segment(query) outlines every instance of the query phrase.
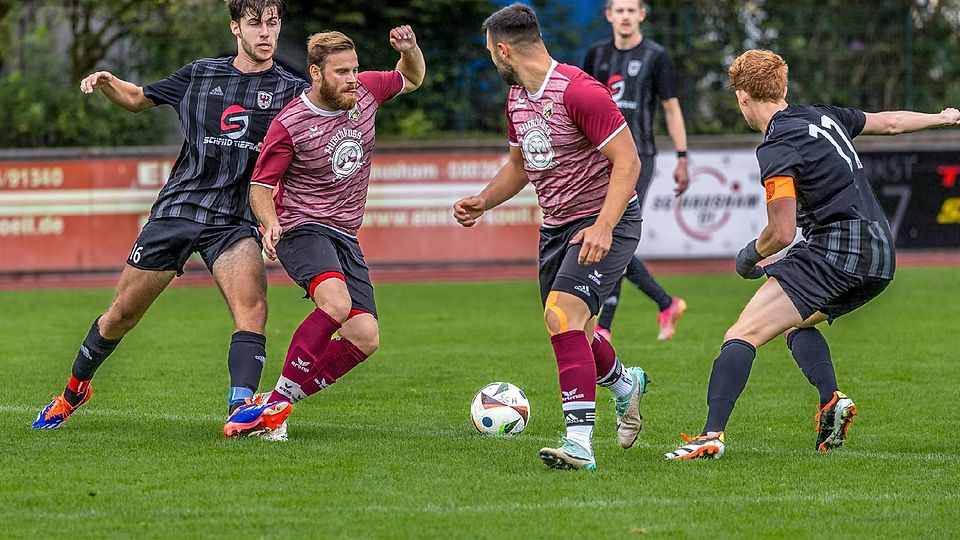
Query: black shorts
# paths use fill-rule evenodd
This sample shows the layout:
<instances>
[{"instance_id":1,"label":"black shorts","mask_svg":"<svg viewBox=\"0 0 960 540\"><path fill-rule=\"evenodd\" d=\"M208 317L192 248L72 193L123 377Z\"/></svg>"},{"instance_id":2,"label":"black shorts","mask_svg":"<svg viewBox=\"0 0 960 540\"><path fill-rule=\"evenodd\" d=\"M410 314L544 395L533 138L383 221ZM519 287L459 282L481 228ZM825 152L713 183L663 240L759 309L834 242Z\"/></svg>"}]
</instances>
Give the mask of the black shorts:
<instances>
[{"instance_id":1,"label":"black shorts","mask_svg":"<svg viewBox=\"0 0 960 540\"><path fill-rule=\"evenodd\" d=\"M236 242L245 238L254 238L260 245L261 237L259 230L249 223L240 223L228 225L209 225L182 218L157 218L149 220L144 226L127 260L127 264L141 270L162 271L176 270L178 276L182 274L185 263L194 252L198 252L211 274L215 262L220 255Z\"/></svg>"},{"instance_id":2,"label":"black shorts","mask_svg":"<svg viewBox=\"0 0 960 540\"><path fill-rule=\"evenodd\" d=\"M818 311L827 315L829 322L862 306L880 294L892 280L854 274L841 270L827 262L824 258L810 249L806 242L801 241L792 247L783 258L765 267L766 274L777 279L783 289L805 320Z\"/></svg>"},{"instance_id":3,"label":"black shorts","mask_svg":"<svg viewBox=\"0 0 960 540\"><path fill-rule=\"evenodd\" d=\"M581 244L569 245L570 241L577 232L593 224L597 216L586 217L556 228L541 227L539 250L539 280L542 303L545 305L548 294L552 291L566 292L582 299L588 306L593 316L598 313L602 304L602 299L608 296L634 254L639 243L641 231L641 211L637 202L631 202L613 232L613 241L610 251L599 263L592 265L579 265L578 260Z\"/></svg>"},{"instance_id":4,"label":"black shorts","mask_svg":"<svg viewBox=\"0 0 960 540\"><path fill-rule=\"evenodd\" d=\"M291 279L309 293L310 282L314 277L327 272L337 272L343 274L352 302L352 309L362 311L377 316L374 291L358 240L345 234L321 225L313 224L304 224L284 233L276 247L279 260Z\"/></svg>"}]
</instances>

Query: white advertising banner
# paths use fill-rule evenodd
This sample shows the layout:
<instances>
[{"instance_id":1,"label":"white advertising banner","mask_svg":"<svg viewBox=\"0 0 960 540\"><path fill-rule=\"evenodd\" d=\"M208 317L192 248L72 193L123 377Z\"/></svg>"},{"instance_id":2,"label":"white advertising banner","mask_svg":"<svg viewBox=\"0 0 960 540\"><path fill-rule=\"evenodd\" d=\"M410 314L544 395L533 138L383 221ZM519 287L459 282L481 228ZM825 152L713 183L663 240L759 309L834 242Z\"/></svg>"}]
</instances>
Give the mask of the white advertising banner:
<instances>
[{"instance_id":1,"label":"white advertising banner","mask_svg":"<svg viewBox=\"0 0 960 540\"><path fill-rule=\"evenodd\" d=\"M688 190L680 197L675 196L673 175L677 158L670 152L657 157L654 175L644 203L642 237L637 251L644 259L732 257L750 240L757 237L767 222L764 189L760 182L756 156L754 150L727 150L723 151L691 151L689 162L690 184Z\"/></svg>"}]
</instances>

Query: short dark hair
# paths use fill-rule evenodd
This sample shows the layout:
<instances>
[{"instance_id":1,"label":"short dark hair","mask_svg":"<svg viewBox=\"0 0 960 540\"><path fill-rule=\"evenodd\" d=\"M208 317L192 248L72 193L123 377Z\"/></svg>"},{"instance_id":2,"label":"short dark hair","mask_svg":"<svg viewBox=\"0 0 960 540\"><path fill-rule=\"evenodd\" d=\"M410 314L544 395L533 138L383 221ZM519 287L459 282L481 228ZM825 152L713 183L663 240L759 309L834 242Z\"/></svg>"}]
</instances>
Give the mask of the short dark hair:
<instances>
[{"instance_id":1,"label":"short dark hair","mask_svg":"<svg viewBox=\"0 0 960 540\"><path fill-rule=\"evenodd\" d=\"M485 33L489 33L493 42L502 41L514 46L518 45L533 44L542 42L542 36L535 12L529 7L520 3L514 3L495 12L484 21L482 28Z\"/></svg>"},{"instance_id":2,"label":"short dark hair","mask_svg":"<svg viewBox=\"0 0 960 540\"><path fill-rule=\"evenodd\" d=\"M240 22L243 17L249 13L251 13L257 17L262 16L263 12L272 7L276 8L278 17L282 18L284 11L284 0L224 0L230 13L231 21Z\"/></svg>"}]
</instances>

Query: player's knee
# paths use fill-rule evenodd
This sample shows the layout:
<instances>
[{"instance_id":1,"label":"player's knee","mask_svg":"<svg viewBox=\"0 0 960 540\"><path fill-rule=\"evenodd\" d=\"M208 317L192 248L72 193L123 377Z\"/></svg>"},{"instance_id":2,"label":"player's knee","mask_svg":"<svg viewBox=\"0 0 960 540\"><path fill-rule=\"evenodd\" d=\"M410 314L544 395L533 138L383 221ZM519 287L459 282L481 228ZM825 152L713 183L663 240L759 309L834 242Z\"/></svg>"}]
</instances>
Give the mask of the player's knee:
<instances>
[{"instance_id":1,"label":"player's knee","mask_svg":"<svg viewBox=\"0 0 960 540\"><path fill-rule=\"evenodd\" d=\"M349 296L343 297L337 296L314 300L318 308L342 324L348 319L352 305Z\"/></svg>"},{"instance_id":2,"label":"player's knee","mask_svg":"<svg viewBox=\"0 0 960 540\"><path fill-rule=\"evenodd\" d=\"M544 320L548 331L550 335L554 335L566 332L570 330L570 324L568 316L565 310L552 299L548 299L545 307L544 316Z\"/></svg>"},{"instance_id":3,"label":"player's knee","mask_svg":"<svg viewBox=\"0 0 960 540\"><path fill-rule=\"evenodd\" d=\"M142 317L142 312L120 303L114 302L101 317L98 324L100 328L101 335L108 336L124 335L132 329L139 322Z\"/></svg>"},{"instance_id":4,"label":"player's knee","mask_svg":"<svg viewBox=\"0 0 960 540\"><path fill-rule=\"evenodd\" d=\"M378 330L374 329L373 330L365 331L351 337L351 342L368 357L374 354L379 349L380 343L380 338Z\"/></svg>"},{"instance_id":5,"label":"player's knee","mask_svg":"<svg viewBox=\"0 0 960 540\"><path fill-rule=\"evenodd\" d=\"M248 331L262 334L264 331L268 314L268 305L266 299L261 297L244 303L240 306L236 306L233 310L235 326L237 331Z\"/></svg>"}]
</instances>

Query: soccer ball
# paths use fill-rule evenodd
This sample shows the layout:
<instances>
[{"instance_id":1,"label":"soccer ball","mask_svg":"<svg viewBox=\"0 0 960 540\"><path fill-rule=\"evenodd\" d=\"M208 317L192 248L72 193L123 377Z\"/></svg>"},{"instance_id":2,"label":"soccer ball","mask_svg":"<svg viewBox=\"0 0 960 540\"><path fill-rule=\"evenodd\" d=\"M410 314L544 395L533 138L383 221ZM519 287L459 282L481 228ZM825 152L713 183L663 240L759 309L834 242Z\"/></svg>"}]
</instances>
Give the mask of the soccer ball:
<instances>
[{"instance_id":1,"label":"soccer ball","mask_svg":"<svg viewBox=\"0 0 960 540\"><path fill-rule=\"evenodd\" d=\"M490 435L515 435L523 431L529 422L530 408L529 403L524 393L514 385L504 382L495 382L487 385L478 392L471 406L471 416L476 428L481 434Z\"/></svg>"}]
</instances>

